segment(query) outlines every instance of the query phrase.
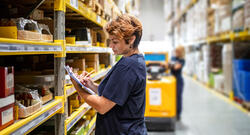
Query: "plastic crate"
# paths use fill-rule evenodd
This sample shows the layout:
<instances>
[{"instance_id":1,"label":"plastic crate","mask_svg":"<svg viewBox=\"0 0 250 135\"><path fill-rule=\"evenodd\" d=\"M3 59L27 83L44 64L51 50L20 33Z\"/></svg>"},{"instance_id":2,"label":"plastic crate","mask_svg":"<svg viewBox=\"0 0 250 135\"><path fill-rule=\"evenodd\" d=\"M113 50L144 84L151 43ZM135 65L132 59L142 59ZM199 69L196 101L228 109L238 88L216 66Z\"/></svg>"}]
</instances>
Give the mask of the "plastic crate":
<instances>
[{"instance_id":1,"label":"plastic crate","mask_svg":"<svg viewBox=\"0 0 250 135\"><path fill-rule=\"evenodd\" d=\"M243 78L247 78L245 76L245 72L248 71L249 73L250 69L250 60L240 59L235 59L233 62L233 67L234 65L233 72L233 85L234 97L237 97L239 99L245 100L246 95L245 97L243 86L244 86L243 81L248 81Z\"/></svg>"},{"instance_id":2,"label":"plastic crate","mask_svg":"<svg viewBox=\"0 0 250 135\"><path fill-rule=\"evenodd\" d=\"M249 84L250 76L250 71L241 71L240 74L241 79L240 77L241 85L241 90L243 94L243 100L249 102L250 100L250 82Z\"/></svg>"},{"instance_id":3,"label":"plastic crate","mask_svg":"<svg viewBox=\"0 0 250 135\"><path fill-rule=\"evenodd\" d=\"M239 70L250 71L250 60L238 59L236 60L234 60L234 67Z\"/></svg>"}]
</instances>

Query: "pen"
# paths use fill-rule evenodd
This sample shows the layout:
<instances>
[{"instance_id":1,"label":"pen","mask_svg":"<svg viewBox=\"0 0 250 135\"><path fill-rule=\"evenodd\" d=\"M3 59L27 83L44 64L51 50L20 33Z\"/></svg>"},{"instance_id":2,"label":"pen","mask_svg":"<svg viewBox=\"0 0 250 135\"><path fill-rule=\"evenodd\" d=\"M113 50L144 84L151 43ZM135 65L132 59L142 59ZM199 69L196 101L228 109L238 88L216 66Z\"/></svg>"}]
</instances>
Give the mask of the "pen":
<instances>
[{"instance_id":1,"label":"pen","mask_svg":"<svg viewBox=\"0 0 250 135\"><path fill-rule=\"evenodd\" d=\"M90 76L93 72L94 74L95 70L93 70L86 75L85 76L84 78Z\"/></svg>"}]
</instances>

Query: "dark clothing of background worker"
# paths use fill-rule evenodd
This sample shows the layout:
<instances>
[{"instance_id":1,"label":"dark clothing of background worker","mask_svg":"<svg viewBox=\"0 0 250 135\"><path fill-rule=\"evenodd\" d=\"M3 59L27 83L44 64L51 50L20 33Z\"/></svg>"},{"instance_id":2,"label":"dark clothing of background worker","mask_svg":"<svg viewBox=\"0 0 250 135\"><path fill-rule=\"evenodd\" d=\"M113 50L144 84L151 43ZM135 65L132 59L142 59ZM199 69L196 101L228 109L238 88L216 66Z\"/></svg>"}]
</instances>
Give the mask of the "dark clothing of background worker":
<instances>
[{"instance_id":1,"label":"dark clothing of background worker","mask_svg":"<svg viewBox=\"0 0 250 135\"><path fill-rule=\"evenodd\" d=\"M185 56L185 50L183 46L178 46L175 50L175 56L172 57L170 62L169 65L169 66L171 70L171 74L172 74L176 77L177 93L177 120L179 120L181 119L182 105L182 97L183 93L184 81L182 75L182 70L184 66L185 62L184 58Z\"/></svg>"},{"instance_id":2,"label":"dark clothing of background worker","mask_svg":"<svg viewBox=\"0 0 250 135\"><path fill-rule=\"evenodd\" d=\"M104 28L107 34L108 34L109 46L113 51L115 55L124 55L112 68L99 85L95 83L88 77L84 77L86 74L86 72L79 76L78 76L82 83L91 89L95 91L99 95L91 95L87 93L81 88L71 79L77 91L82 98L91 106L98 112L97 115L95 135L146 135L147 132L144 120L145 104L146 71L145 61L143 55L139 54L138 46L141 39L142 33L142 26L139 20L134 17L129 15L124 14L109 22Z\"/></svg>"}]
</instances>

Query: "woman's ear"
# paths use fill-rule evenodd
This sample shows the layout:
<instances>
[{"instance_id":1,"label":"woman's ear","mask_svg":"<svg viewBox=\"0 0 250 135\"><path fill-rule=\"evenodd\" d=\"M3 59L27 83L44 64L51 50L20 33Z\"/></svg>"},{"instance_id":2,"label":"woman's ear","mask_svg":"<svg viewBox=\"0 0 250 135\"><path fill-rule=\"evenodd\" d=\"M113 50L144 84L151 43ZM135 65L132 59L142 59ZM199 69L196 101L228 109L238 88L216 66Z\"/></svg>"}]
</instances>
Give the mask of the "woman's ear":
<instances>
[{"instance_id":1,"label":"woman's ear","mask_svg":"<svg viewBox=\"0 0 250 135\"><path fill-rule=\"evenodd\" d=\"M130 39L129 44L133 46L134 42L136 38L136 36L134 34Z\"/></svg>"}]
</instances>

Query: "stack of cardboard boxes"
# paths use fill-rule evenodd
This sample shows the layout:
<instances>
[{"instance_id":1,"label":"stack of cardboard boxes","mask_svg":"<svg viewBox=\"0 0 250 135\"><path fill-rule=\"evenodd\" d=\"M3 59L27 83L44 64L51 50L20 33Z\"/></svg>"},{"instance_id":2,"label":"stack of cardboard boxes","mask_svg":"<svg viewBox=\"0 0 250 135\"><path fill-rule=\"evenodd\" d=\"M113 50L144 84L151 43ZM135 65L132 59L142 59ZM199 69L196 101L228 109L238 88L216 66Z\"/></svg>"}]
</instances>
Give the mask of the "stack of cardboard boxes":
<instances>
[{"instance_id":1,"label":"stack of cardboard boxes","mask_svg":"<svg viewBox=\"0 0 250 135\"><path fill-rule=\"evenodd\" d=\"M15 103L14 94L14 67L0 67L0 130L10 125L14 122L14 101Z\"/></svg>"}]
</instances>

